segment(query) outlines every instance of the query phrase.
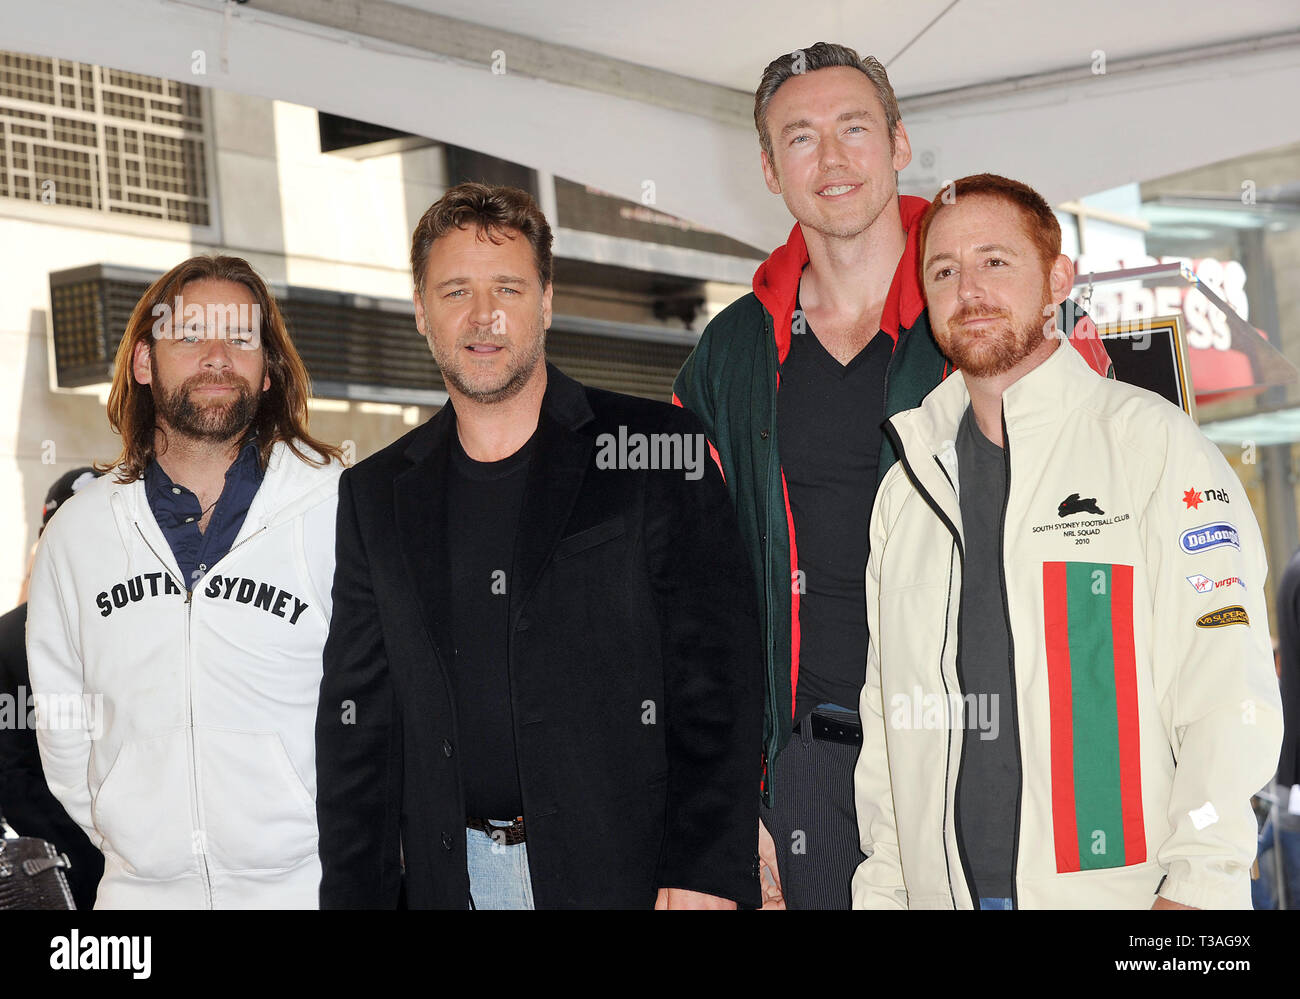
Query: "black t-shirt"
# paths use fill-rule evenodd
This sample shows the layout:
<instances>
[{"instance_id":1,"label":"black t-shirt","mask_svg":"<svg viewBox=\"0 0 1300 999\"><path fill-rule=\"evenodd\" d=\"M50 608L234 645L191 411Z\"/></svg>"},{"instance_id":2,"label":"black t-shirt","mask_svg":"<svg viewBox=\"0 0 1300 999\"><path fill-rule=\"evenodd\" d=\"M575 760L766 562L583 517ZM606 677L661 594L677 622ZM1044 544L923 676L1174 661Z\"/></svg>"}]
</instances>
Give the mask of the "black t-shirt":
<instances>
[{"instance_id":1,"label":"black t-shirt","mask_svg":"<svg viewBox=\"0 0 1300 999\"><path fill-rule=\"evenodd\" d=\"M794 523L798 565L803 584L799 614L801 646L795 718L802 719L820 703L833 703L856 711L864 679L868 639L865 600L865 572L869 543L869 523L877 485L884 413L885 374L894 343L881 331L846 365L839 364L804 323L806 332L792 334L789 353L783 362L777 403L778 443Z\"/></svg>"},{"instance_id":2,"label":"black t-shirt","mask_svg":"<svg viewBox=\"0 0 1300 999\"><path fill-rule=\"evenodd\" d=\"M1017 754L1008 629L1000 568L1002 518L1007 486L1005 452L983 435L968 405L957 434L958 479L964 553L958 645L964 701L965 734L958 787L956 816L979 897L1011 898L1017 799L1021 765Z\"/></svg>"},{"instance_id":3,"label":"black t-shirt","mask_svg":"<svg viewBox=\"0 0 1300 999\"><path fill-rule=\"evenodd\" d=\"M508 664L508 608L515 543L533 440L504 460L484 463L469 458L455 437L447 484L448 542L452 580L452 634L455 648L452 669L458 724L458 753L465 792L467 817L509 819L522 815L522 801L518 776Z\"/></svg>"}]
</instances>

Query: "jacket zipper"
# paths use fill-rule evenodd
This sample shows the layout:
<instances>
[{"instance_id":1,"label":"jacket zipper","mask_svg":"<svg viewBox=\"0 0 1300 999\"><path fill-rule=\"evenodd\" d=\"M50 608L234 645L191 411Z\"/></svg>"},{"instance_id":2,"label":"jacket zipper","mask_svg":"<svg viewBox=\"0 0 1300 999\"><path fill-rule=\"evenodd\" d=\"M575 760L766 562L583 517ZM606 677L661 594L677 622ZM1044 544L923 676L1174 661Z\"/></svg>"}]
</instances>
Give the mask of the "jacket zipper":
<instances>
[{"instance_id":1,"label":"jacket zipper","mask_svg":"<svg viewBox=\"0 0 1300 999\"><path fill-rule=\"evenodd\" d=\"M202 824L199 813L199 779L197 769L198 756L193 722L192 675L191 651L193 592L185 583L172 575L169 567L146 537L138 521L134 521L137 531L142 540L165 570L185 590L185 647L184 651L186 710L186 723L190 754L190 773L192 800L191 814L192 828L191 850L199 857L199 874L204 893L205 908L212 909L213 903L210 873L208 868Z\"/></svg>"},{"instance_id":2,"label":"jacket zipper","mask_svg":"<svg viewBox=\"0 0 1300 999\"><path fill-rule=\"evenodd\" d=\"M927 504L950 532L957 547L964 574L964 550L959 531L919 479L904 450L901 439L892 424L887 420L884 424L884 429L894 446L897 456L909 478ZM965 849L961 834L960 825L958 821L955 832L959 855L958 860L973 906L978 906L978 897L968 865L965 861ZM935 462L951 485L951 479L935 455ZM960 684L960 643L958 643L957 665L959 688ZM956 823L956 784L953 788L954 808L954 820ZM960 634L961 609L959 600L958 615L958 629ZM950 575L948 602L952 601L952 588ZM942 660L939 665L941 679L944 673ZM947 803L947 787L945 782L945 816ZM952 728L951 723L948 730L950 747ZM951 867L948 872L951 893ZM945 852L946 848L946 829L945 825Z\"/></svg>"},{"instance_id":3,"label":"jacket zipper","mask_svg":"<svg viewBox=\"0 0 1300 999\"><path fill-rule=\"evenodd\" d=\"M770 553L770 539L772 532L771 484L774 465L779 469L779 458L773 445L770 447L764 495L767 499L764 523L764 539L761 544L765 581L765 599L768 610L764 653L768 666L767 673L772 682L767 683L767 713L779 733L782 722L779 716L775 692L776 684L774 624L771 611L773 603L772 568ZM768 808L774 801L769 758L769 733L765 731L761 756L762 780L762 794ZM770 420L773 426L768 428L770 436L774 437L777 409L776 397L777 381L773 378L771 392ZM767 341L775 353L774 321L769 315L765 318ZM785 671L786 682L790 682L792 661ZM791 682L792 713L796 694ZM793 633L789 652L793 658ZM787 576L790 570L786 567L785 572Z\"/></svg>"},{"instance_id":4,"label":"jacket zipper","mask_svg":"<svg viewBox=\"0 0 1300 999\"><path fill-rule=\"evenodd\" d=\"M884 420L888 420L889 416L888 406L890 378L895 359L898 353L898 349L901 344L901 330L900 335L894 342L894 347L886 364L886 368L882 396L882 412Z\"/></svg>"},{"instance_id":5,"label":"jacket zipper","mask_svg":"<svg viewBox=\"0 0 1300 999\"><path fill-rule=\"evenodd\" d=\"M186 718L191 757L190 776L194 803L190 813L195 832L200 834L192 841L192 848L199 858L199 871L207 909L214 909L210 870L208 864L205 837L199 813L199 792L198 757L193 716L192 679L192 634L193 590L172 574L169 567L146 537L137 519L134 523L143 542L168 574L185 590L186 620L185 656ZM208 569L213 569L232 554L236 550L264 532L268 528L264 525L247 538L235 545Z\"/></svg>"},{"instance_id":6,"label":"jacket zipper","mask_svg":"<svg viewBox=\"0 0 1300 999\"><path fill-rule=\"evenodd\" d=\"M948 810L947 789L951 777L950 767L952 730L951 719L949 716L947 747L945 755L944 778L943 827L946 833L948 821ZM941 647L940 676L944 687L945 699L945 714L951 713L950 693L946 677L942 668L942 662L946 652L949 637L948 624L949 615L945 607L945 626L943 643ZM955 910L956 906L951 877L951 858L949 854L946 834L942 837L945 860L945 870L948 876L950 901ZM948 586L949 601L951 601L953 560L950 549L949 581ZM959 632L961 611L959 604L958 623ZM954 543L953 548L960 552L959 546Z\"/></svg>"},{"instance_id":7,"label":"jacket zipper","mask_svg":"<svg viewBox=\"0 0 1300 999\"><path fill-rule=\"evenodd\" d=\"M959 792L969 740L963 724L962 748L956 777L953 784L953 814L955 826L954 832L963 873L974 907L978 908L978 893L970 870L969 855L964 842L963 827L960 821L960 805L961 797ZM964 705L965 689L963 662L963 650L960 638L962 626L963 606L962 595L958 592L957 650L955 660L959 694ZM936 463L956 495L957 491L947 470L937 456L933 456ZM958 545L962 573L963 585L966 572L964 560L964 545ZM951 701L945 707L949 723L949 743L954 729L951 716ZM950 571L948 597L950 602L953 594L952 579ZM945 696L949 693L945 677ZM941 655L940 675L943 676ZM945 794L945 816L947 802Z\"/></svg>"},{"instance_id":8,"label":"jacket zipper","mask_svg":"<svg viewBox=\"0 0 1300 999\"><path fill-rule=\"evenodd\" d=\"M1018 721L1018 701L1015 668L1014 637L1011 625L1005 567L1005 526L1011 486L1011 470L1009 440L1004 411L1001 415L1006 484L999 536L999 572L1008 646L1008 660L1011 700L1011 725L1015 740L1015 752L1019 765L1017 773L1017 786L1011 878L1012 907L1018 909L1017 877L1023 786L1023 766Z\"/></svg>"},{"instance_id":9,"label":"jacket zipper","mask_svg":"<svg viewBox=\"0 0 1300 999\"><path fill-rule=\"evenodd\" d=\"M186 635L185 658L187 726L191 752L191 775L194 798L194 818L196 830L199 834L193 846L199 857L201 880L204 888L206 907L210 909L214 908L210 871L208 866L206 836L202 820L199 814L200 800L197 745L193 716L192 675L192 637L193 591L186 588Z\"/></svg>"}]
</instances>

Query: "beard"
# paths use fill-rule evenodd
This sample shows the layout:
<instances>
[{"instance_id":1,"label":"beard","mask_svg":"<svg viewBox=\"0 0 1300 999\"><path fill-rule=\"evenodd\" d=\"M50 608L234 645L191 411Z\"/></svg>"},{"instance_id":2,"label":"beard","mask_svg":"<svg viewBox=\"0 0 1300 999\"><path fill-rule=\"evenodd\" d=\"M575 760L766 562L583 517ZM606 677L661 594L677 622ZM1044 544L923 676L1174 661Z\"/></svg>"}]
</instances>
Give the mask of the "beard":
<instances>
[{"instance_id":1,"label":"beard","mask_svg":"<svg viewBox=\"0 0 1300 999\"><path fill-rule=\"evenodd\" d=\"M1044 341L1044 327L1038 319L1017 326L1008 312L986 307L974 307L963 305L950 316L939 345L958 371L978 378L996 377L1010 371L1032 354ZM975 331L960 332L961 323L976 318L996 318L1004 321Z\"/></svg>"},{"instance_id":2,"label":"beard","mask_svg":"<svg viewBox=\"0 0 1300 999\"><path fill-rule=\"evenodd\" d=\"M171 429L182 436L197 440L224 442L242 436L251 424L258 410L262 393L234 373L224 377L200 374L187 379L174 389L168 389L159 379L156 364L151 360L153 375L151 386L156 412ZM192 397L193 390L210 385L230 385L236 390L235 395L220 403L198 404Z\"/></svg>"},{"instance_id":3,"label":"beard","mask_svg":"<svg viewBox=\"0 0 1300 999\"><path fill-rule=\"evenodd\" d=\"M546 333L540 312L531 330L532 336L521 345L512 346L508 337L486 335L474 329L463 334L449 353L440 350L434 336L428 337L432 354L446 384L474 402L491 405L504 402L519 394L527 383L544 354ZM466 347L473 343L498 345L507 353L507 365L501 373L475 372L465 353Z\"/></svg>"}]
</instances>

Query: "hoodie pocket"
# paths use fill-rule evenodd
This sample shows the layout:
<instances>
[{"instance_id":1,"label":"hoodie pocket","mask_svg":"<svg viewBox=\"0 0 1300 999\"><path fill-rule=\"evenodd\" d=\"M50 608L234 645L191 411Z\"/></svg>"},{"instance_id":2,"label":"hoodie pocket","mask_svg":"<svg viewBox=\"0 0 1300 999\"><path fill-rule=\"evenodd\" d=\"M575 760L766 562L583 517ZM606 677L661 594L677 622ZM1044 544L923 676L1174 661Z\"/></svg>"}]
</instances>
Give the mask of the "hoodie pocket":
<instances>
[{"instance_id":1,"label":"hoodie pocket","mask_svg":"<svg viewBox=\"0 0 1300 999\"><path fill-rule=\"evenodd\" d=\"M96 828L104 838L103 851L118 858L126 872L137 877L162 880L175 878L197 871L196 838L193 831L186 731L176 730L156 737L125 742L95 795L91 815Z\"/></svg>"},{"instance_id":2,"label":"hoodie pocket","mask_svg":"<svg viewBox=\"0 0 1300 999\"><path fill-rule=\"evenodd\" d=\"M206 727L195 729L199 750L202 810L207 855L214 867L227 871L281 869L294 866L317 852L315 803L289 759L279 736L273 732L248 732Z\"/></svg>"}]
</instances>

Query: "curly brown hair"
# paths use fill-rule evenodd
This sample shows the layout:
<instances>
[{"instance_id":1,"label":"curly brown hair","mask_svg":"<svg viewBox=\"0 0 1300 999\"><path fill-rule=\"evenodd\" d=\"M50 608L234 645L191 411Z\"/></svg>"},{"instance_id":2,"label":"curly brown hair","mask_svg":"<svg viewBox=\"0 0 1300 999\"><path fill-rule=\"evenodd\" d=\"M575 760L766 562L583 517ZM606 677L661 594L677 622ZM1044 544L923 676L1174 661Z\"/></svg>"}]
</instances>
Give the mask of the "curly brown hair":
<instances>
[{"instance_id":1,"label":"curly brown hair","mask_svg":"<svg viewBox=\"0 0 1300 999\"><path fill-rule=\"evenodd\" d=\"M411 253L412 277L417 294L423 296L428 257L433 243L452 229L473 227L499 245L512 229L523 236L532 247L542 288L552 281L552 232L546 218L532 196L522 189L506 186L496 186L470 182L458 185L450 189L424 213L413 233Z\"/></svg>"},{"instance_id":2,"label":"curly brown hair","mask_svg":"<svg viewBox=\"0 0 1300 999\"><path fill-rule=\"evenodd\" d=\"M274 444L282 440L305 463L323 466L342 457L341 449L313 438L308 432L307 402L310 396L310 378L302 359L291 342L281 310L262 279L244 258L224 255L195 255L176 266L152 283L134 308L117 351L107 409L110 425L123 439L122 452L114 461L95 465L100 472L116 471L115 481L128 483L141 477L155 453L156 414L152 388L136 381L132 368L137 344L145 340L153 351L158 307L168 309L189 283L206 279L236 282L247 286L260 310L261 322L259 333L271 385L261 398L249 432L257 435L260 462L264 468ZM314 457L302 449L304 445L321 457Z\"/></svg>"}]
</instances>

